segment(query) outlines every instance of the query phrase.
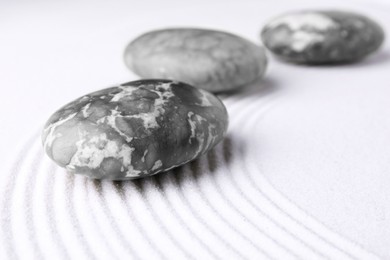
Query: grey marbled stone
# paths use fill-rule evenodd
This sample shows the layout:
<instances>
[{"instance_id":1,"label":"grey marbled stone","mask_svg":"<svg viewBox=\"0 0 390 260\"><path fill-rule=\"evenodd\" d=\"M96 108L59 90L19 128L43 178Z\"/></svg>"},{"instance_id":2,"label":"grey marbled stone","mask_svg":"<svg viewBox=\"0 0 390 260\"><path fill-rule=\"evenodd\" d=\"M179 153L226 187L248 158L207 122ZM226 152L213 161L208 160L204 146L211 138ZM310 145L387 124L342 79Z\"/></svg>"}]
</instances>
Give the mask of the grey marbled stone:
<instances>
[{"instance_id":1,"label":"grey marbled stone","mask_svg":"<svg viewBox=\"0 0 390 260\"><path fill-rule=\"evenodd\" d=\"M266 24L261 33L261 37L265 46L275 54L281 58L291 62L309 64L320 64L347 63L360 60L371 53L377 50L381 45L384 39L384 33L381 27L375 22L365 16L348 12L336 11L303 11L299 12L294 12L277 17Z\"/></svg>"},{"instance_id":2,"label":"grey marbled stone","mask_svg":"<svg viewBox=\"0 0 390 260\"><path fill-rule=\"evenodd\" d=\"M262 77L265 71L267 64L264 48L238 36L224 32L211 30L190 28L175 28L152 31L140 36L131 42L127 47L125 51L124 57L126 65L133 71L142 77L151 78L164 78L177 80L186 82L196 87L204 89L212 92L220 92L235 89L249 84Z\"/></svg>"},{"instance_id":3,"label":"grey marbled stone","mask_svg":"<svg viewBox=\"0 0 390 260\"><path fill-rule=\"evenodd\" d=\"M66 168L69 172L86 175L92 178L117 180L132 179L155 174L183 164L196 158L205 153L222 140L226 132L228 124L228 117L226 109L221 101L215 96L208 92L183 83L166 80L139 80L95 92L81 97L63 107L53 114L45 125L42 135L44 148L49 157L59 165Z\"/></svg>"}]
</instances>

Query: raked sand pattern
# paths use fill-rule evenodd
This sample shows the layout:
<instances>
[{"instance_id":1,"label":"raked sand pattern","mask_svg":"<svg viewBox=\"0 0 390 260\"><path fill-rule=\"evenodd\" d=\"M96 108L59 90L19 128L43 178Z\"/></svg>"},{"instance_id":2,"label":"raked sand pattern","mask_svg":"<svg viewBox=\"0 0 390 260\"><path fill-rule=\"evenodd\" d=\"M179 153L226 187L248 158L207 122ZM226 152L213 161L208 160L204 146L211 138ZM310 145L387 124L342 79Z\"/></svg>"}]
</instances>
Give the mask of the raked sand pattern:
<instances>
[{"instance_id":1,"label":"raked sand pattern","mask_svg":"<svg viewBox=\"0 0 390 260\"><path fill-rule=\"evenodd\" d=\"M231 97L223 97L231 118L230 127L226 138L210 152L189 164L166 173L139 180L122 182L94 181L84 177L65 173L64 169L57 166L44 154L38 132L22 143L10 169L3 173L0 192L1 239L0 254L1 259L379 259L375 255L327 228L286 198L268 182L258 164L259 153L257 132L268 111L278 104L277 96L266 97L258 93L246 93Z\"/></svg>"}]
</instances>

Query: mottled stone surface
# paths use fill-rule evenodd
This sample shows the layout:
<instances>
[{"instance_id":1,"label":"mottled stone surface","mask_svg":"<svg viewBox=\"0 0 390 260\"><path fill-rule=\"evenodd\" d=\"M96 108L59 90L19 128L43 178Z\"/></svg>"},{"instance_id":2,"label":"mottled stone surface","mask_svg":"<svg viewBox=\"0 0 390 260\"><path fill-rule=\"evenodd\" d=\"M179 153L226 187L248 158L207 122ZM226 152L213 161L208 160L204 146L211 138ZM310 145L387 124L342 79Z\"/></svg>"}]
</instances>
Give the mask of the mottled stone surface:
<instances>
[{"instance_id":1,"label":"mottled stone surface","mask_svg":"<svg viewBox=\"0 0 390 260\"><path fill-rule=\"evenodd\" d=\"M281 58L292 62L310 64L321 64L344 63L358 61L379 48L384 40L384 33L381 27L377 23L366 17L361 15L348 12L336 11L302 11L283 15L270 21L262 30L261 37L265 46L275 54Z\"/></svg>"},{"instance_id":2,"label":"mottled stone surface","mask_svg":"<svg viewBox=\"0 0 390 260\"><path fill-rule=\"evenodd\" d=\"M167 80L140 80L101 90L84 96L66 105L53 114L45 125L42 135L43 144L46 152L57 164L76 174L83 174L93 178L119 180L136 178L152 175L172 168L193 160L209 150L222 140L228 126L228 115L223 103L214 95L186 84Z\"/></svg>"},{"instance_id":3,"label":"mottled stone surface","mask_svg":"<svg viewBox=\"0 0 390 260\"><path fill-rule=\"evenodd\" d=\"M124 56L126 65L134 72L143 77L172 79L186 82L196 87L213 92L220 92L235 89L249 84L262 77L265 71L267 64L267 60L264 49L245 39L229 33L218 31L190 28L177 28L152 31L142 35L133 41L127 46Z\"/></svg>"}]
</instances>

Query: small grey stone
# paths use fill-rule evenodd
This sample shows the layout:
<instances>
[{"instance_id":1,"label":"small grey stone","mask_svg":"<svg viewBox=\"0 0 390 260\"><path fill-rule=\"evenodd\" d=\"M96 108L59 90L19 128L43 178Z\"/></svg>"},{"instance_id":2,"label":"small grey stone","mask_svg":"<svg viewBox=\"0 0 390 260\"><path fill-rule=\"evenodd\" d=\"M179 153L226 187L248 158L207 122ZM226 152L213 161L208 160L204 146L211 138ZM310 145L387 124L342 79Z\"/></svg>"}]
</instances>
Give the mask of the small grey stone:
<instances>
[{"instance_id":1,"label":"small grey stone","mask_svg":"<svg viewBox=\"0 0 390 260\"><path fill-rule=\"evenodd\" d=\"M261 33L261 37L265 46L280 58L291 62L309 64L321 64L346 63L358 61L377 50L381 45L384 40L384 32L378 24L365 16L348 12L336 11L301 11L283 15L270 21L263 29Z\"/></svg>"},{"instance_id":2,"label":"small grey stone","mask_svg":"<svg viewBox=\"0 0 390 260\"><path fill-rule=\"evenodd\" d=\"M204 89L212 92L220 92L235 89L249 84L262 77L265 71L267 64L264 48L238 36L225 32L210 30L190 28L177 28L152 31L142 35L131 42L127 47L124 54L125 63L132 71L143 77L150 78L164 78L177 80L186 82L196 87Z\"/></svg>"},{"instance_id":3,"label":"small grey stone","mask_svg":"<svg viewBox=\"0 0 390 260\"><path fill-rule=\"evenodd\" d=\"M42 135L44 148L49 157L59 165L76 174L82 174L98 179L124 180L147 176L176 167L194 159L205 153L222 140L226 132L228 124L228 117L226 109L221 101L215 96L208 92L183 83L166 80L139 80L95 92L81 97L63 107L53 114L45 125Z\"/></svg>"}]
</instances>

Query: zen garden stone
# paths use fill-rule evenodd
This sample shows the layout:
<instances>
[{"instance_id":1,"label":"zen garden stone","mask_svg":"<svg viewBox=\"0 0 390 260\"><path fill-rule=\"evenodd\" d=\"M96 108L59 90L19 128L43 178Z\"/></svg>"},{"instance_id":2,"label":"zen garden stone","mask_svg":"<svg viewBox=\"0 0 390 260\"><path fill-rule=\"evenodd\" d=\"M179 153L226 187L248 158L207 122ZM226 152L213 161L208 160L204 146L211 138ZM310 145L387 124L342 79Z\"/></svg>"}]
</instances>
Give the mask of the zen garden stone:
<instances>
[{"instance_id":1,"label":"zen garden stone","mask_svg":"<svg viewBox=\"0 0 390 260\"><path fill-rule=\"evenodd\" d=\"M176 167L192 160L207 152L222 140L227 130L228 118L226 108L218 98L208 92L183 83L166 80L139 80L95 92L81 97L63 107L53 114L45 125L42 135L44 148L49 157L72 173L86 175L92 178L101 179L121 180L137 178L151 175Z\"/></svg>"},{"instance_id":2,"label":"zen garden stone","mask_svg":"<svg viewBox=\"0 0 390 260\"><path fill-rule=\"evenodd\" d=\"M365 16L347 12L335 11L302 11L283 15L269 22L262 31L261 35L264 45L271 51L280 58L291 62L307 64L320 64L347 63L357 61L374 52L380 47L384 39L384 32L378 24Z\"/></svg>"},{"instance_id":3,"label":"zen garden stone","mask_svg":"<svg viewBox=\"0 0 390 260\"><path fill-rule=\"evenodd\" d=\"M212 92L221 92L236 89L247 85L262 77L266 69L267 63L264 48L240 37L229 33L218 31L190 28L178 28L153 31L142 35L133 41L127 46L124 56L126 65L134 72L142 77L149 78L164 78L177 80L189 83L196 87L204 89Z\"/></svg>"}]
</instances>

